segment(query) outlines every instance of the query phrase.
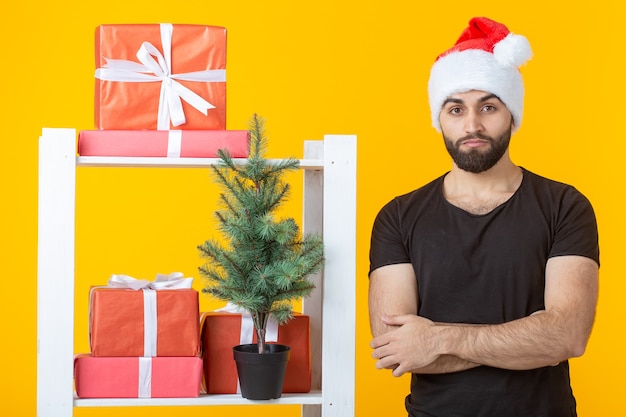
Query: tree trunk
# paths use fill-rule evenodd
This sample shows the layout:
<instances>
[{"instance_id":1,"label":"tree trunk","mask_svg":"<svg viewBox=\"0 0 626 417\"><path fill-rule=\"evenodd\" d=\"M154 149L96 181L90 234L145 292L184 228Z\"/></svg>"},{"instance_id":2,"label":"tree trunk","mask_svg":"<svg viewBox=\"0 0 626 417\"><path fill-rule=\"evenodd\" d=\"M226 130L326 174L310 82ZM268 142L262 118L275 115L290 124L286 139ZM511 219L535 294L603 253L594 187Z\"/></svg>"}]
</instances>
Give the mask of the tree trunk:
<instances>
[{"instance_id":1,"label":"tree trunk","mask_svg":"<svg viewBox=\"0 0 626 417\"><path fill-rule=\"evenodd\" d=\"M265 347L266 343L265 342L266 330L265 328L259 329L257 329L257 342L258 350L259 354L264 354L266 350Z\"/></svg>"}]
</instances>

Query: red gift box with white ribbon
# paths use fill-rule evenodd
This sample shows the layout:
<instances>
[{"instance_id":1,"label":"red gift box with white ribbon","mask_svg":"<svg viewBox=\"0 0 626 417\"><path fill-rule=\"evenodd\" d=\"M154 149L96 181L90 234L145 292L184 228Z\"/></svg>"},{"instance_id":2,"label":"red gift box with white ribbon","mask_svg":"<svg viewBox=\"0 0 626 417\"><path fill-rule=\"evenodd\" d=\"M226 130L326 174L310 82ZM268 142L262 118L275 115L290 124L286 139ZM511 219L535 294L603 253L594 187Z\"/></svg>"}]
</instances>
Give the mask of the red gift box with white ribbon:
<instances>
[{"instance_id":1,"label":"red gift box with white ribbon","mask_svg":"<svg viewBox=\"0 0 626 417\"><path fill-rule=\"evenodd\" d=\"M224 311L215 311L202 313L202 354L204 365L204 382L207 394L230 394L239 392L237 371L232 348L237 345L257 342L251 319L247 313L236 313ZM278 343L290 346L290 355L284 380L283 393L305 393L311 390L310 324L310 319L308 315L294 313L292 319L281 327L271 320L267 330L266 341L270 343Z\"/></svg>"},{"instance_id":2,"label":"red gift box with white ribbon","mask_svg":"<svg viewBox=\"0 0 626 417\"><path fill-rule=\"evenodd\" d=\"M199 301L198 292L191 288L192 278L183 278L181 273L174 273L167 275L158 275L154 281L139 280L123 275L113 275L105 287L92 287L90 294L89 313L89 330L91 353L95 356L117 357L122 356L198 356L200 350L199 329Z\"/></svg>"},{"instance_id":3,"label":"red gift box with white ribbon","mask_svg":"<svg viewBox=\"0 0 626 417\"><path fill-rule=\"evenodd\" d=\"M97 129L141 129L158 130L181 129L226 129L226 28L211 25L167 24L117 24L101 25L96 29L95 124Z\"/></svg>"}]
</instances>

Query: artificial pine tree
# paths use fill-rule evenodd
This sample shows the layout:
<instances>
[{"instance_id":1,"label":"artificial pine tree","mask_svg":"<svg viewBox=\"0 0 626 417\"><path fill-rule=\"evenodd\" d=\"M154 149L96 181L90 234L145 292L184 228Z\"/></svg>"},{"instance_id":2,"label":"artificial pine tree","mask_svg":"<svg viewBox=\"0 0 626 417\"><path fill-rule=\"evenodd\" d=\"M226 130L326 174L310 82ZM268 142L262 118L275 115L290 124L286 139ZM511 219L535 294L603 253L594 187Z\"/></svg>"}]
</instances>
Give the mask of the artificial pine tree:
<instances>
[{"instance_id":1,"label":"artificial pine tree","mask_svg":"<svg viewBox=\"0 0 626 417\"><path fill-rule=\"evenodd\" d=\"M224 241L210 239L198 247L206 263L198 269L206 282L203 292L242 308L251 314L257 335L259 353L265 353L265 337L268 320L271 315L280 324L286 323L292 316L292 306L294 301L309 295L315 287L309 276L321 270L324 261L322 239L316 235L302 235L294 218L277 219L275 212L288 197L291 187L284 179L284 173L299 169L299 160L292 158L276 161L265 159L267 140L264 131L264 120L255 114L250 121L249 155L245 164L236 163L230 156L227 150L218 150L219 163L213 166L215 180L221 186L220 203L222 208L215 212Z\"/></svg>"}]
</instances>

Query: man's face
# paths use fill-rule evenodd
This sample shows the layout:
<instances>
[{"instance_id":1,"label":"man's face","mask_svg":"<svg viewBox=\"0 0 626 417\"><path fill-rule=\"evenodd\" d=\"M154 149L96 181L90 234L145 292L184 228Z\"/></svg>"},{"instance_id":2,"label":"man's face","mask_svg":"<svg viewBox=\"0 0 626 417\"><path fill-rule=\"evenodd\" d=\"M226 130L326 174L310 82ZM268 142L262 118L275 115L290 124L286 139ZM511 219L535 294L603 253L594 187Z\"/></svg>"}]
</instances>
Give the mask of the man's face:
<instances>
[{"instance_id":1,"label":"man's face","mask_svg":"<svg viewBox=\"0 0 626 417\"><path fill-rule=\"evenodd\" d=\"M455 164L461 169L473 173L478 173L486 171L495 165L507 151L509 145L513 124L512 115L506 106L495 95L482 91L473 90L468 92L453 94L445 101L440 114L440 121L445 145Z\"/></svg>"}]
</instances>

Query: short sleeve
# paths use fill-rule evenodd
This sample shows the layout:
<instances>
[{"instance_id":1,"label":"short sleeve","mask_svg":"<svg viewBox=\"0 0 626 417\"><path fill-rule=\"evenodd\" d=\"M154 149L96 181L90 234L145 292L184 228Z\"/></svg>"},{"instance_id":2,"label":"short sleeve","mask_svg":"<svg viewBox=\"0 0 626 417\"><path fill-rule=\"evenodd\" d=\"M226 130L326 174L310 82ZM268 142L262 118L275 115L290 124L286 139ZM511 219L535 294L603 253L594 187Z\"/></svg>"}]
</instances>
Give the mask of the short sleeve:
<instances>
[{"instance_id":1,"label":"short sleeve","mask_svg":"<svg viewBox=\"0 0 626 417\"><path fill-rule=\"evenodd\" d=\"M398 200L394 199L383 207L378 214L374 222L372 230L370 249L370 266L369 273L380 267L388 265L403 263L410 263L410 257L401 232L401 221L398 208Z\"/></svg>"},{"instance_id":2,"label":"short sleeve","mask_svg":"<svg viewBox=\"0 0 626 417\"><path fill-rule=\"evenodd\" d=\"M596 217L592 206L588 199L573 187L569 187L562 196L559 205L558 216L556 220L554 234L554 241L549 255L550 257L570 255L575 255L587 257L594 260L599 266L599 252L598 233Z\"/></svg>"}]
</instances>

